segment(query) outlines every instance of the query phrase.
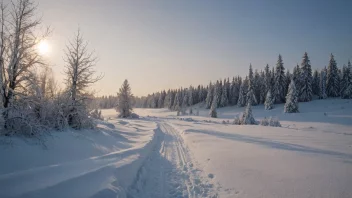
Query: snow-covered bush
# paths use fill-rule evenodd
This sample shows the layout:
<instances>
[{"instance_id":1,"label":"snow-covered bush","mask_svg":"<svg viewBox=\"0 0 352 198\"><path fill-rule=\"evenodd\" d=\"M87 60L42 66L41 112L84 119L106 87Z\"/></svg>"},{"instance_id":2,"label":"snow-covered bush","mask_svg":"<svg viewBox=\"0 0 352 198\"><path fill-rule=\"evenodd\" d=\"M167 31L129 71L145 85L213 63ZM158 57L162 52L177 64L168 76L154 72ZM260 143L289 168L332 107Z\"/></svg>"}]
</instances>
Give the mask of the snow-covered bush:
<instances>
[{"instance_id":1,"label":"snow-covered bush","mask_svg":"<svg viewBox=\"0 0 352 198\"><path fill-rule=\"evenodd\" d=\"M104 120L104 119L101 114L101 110L95 109L92 111L91 111L90 115L92 118L100 120Z\"/></svg>"},{"instance_id":2,"label":"snow-covered bush","mask_svg":"<svg viewBox=\"0 0 352 198\"><path fill-rule=\"evenodd\" d=\"M139 119L141 117L139 115L135 113L131 113L130 118L135 119Z\"/></svg>"},{"instance_id":3,"label":"snow-covered bush","mask_svg":"<svg viewBox=\"0 0 352 198\"><path fill-rule=\"evenodd\" d=\"M256 122L252 114L251 103L250 101L249 101L245 110L245 111L242 116L241 120L241 124L244 125L252 125L256 124Z\"/></svg>"},{"instance_id":4,"label":"snow-covered bush","mask_svg":"<svg viewBox=\"0 0 352 198\"><path fill-rule=\"evenodd\" d=\"M276 118L271 117L267 118L266 117L260 121L260 125L265 126L281 127L281 125L278 119Z\"/></svg>"},{"instance_id":5,"label":"snow-covered bush","mask_svg":"<svg viewBox=\"0 0 352 198\"><path fill-rule=\"evenodd\" d=\"M241 125L241 121L240 117L242 117L242 115L238 116L239 115L235 116L234 121L233 119L233 124L236 125Z\"/></svg>"}]
</instances>

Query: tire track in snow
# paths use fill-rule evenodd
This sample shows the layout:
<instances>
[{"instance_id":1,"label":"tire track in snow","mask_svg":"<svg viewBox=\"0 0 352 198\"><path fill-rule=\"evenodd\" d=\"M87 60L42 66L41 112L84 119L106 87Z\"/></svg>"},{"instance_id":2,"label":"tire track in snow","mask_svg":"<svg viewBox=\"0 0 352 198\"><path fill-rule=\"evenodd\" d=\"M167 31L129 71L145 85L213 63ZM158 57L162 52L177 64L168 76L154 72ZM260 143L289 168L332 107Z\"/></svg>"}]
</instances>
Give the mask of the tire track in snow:
<instances>
[{"instance_id":1,"label":"tire track in snow","mask_svg":"<svg viewBox=\"0 0 352 198\"><path fill-rule=\"evenodd\" d=\"M178 131L168 124L161 122L159 124L160 129L157 137L158 141L150 156L147 159L139 170L136 178L129 190L128 197L133 198L144 197L148 198L169 197L171 198L176 197L188 197L192 198L203 197L217 197L217 194L213 192L213 186L206 178L201 176L202 171L194 168L191 156L189 155L189 151Z\"/></svg>"}]
</instances>

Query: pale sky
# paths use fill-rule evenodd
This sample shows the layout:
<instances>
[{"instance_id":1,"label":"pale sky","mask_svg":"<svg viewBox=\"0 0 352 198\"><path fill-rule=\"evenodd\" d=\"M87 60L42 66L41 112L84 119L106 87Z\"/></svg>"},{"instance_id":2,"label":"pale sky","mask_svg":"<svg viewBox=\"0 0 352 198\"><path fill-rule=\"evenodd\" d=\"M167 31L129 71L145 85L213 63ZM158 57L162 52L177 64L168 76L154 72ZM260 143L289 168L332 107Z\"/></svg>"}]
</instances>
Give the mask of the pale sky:
<instances>
[{"instance_id":1,"label":"pale sky","mask_svg":"<svg viewBox=\"0 0 352 198\"><path fill-rule=\"evenodd\" d=\"M300 0L285 1L279 0L227 0L218 1L210 0L179 0L175 1L161 0L150 1L146 0L127 1L111 0L39 0L39 10L43 16L43 24L51 26L54 30L48 41L51 51L47 58L53 66L57 79L61 81L64 62L62 60L63 50L68 39L73 36L79 26L82 30L85 39L89 41L89 48L96 51L99 58L96 70L104 74L104 78L94 86L99 95L116 94L124 79L128 79L135 95L139 96L169 88L188 87L189 85L208 84L210 80L215 80L236 75L246 76L250 62L255 68L262 69L267 63L274 67L279 53L283 56L284 66L291 70L296 64L301 62L301 58L306 50L310 57L313 68L321 68L328 64L329 54L334 53L339 67L347 63L348 59L352 59L352 1L348 0L325 1L317 0L306 1Z\"/></svg>"}]
</instances>

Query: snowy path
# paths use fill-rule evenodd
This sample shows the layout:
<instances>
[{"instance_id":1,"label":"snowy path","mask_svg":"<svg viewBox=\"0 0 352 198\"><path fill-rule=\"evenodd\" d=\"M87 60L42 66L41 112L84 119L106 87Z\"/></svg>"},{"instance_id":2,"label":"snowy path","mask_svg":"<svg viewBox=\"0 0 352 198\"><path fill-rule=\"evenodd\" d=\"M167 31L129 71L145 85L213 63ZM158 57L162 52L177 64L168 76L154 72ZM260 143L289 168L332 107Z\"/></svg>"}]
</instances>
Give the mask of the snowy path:
<instances>
[{"instance_id":1,"label":"snowy path","mask_svg":"<svg viewBox=\"0 0 352 198\"><path fill-rule=\"evenodd\" d=\"M160 122L160 132L157 136L157 143L152 152L140 169L136 179L132 186L130 187L128 197L134 198L141 197L149 198L168 197L217 197L213 190L213 186L206 178L202 177L202 171L195 168L191 155L178 131L168 124L164 122Z\"/></svg>"}]
</instances>

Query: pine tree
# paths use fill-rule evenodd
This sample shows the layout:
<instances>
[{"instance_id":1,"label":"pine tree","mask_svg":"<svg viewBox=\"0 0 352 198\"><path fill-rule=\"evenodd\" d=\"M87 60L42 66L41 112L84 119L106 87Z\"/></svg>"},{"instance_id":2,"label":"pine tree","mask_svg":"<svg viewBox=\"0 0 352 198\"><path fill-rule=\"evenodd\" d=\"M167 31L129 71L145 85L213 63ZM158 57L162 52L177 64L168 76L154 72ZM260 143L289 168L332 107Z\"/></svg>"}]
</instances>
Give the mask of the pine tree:
<instances>
[{"instance_id":1,"label":"pine tree","mask_svg":"<svg viewBox=\"0 0 352 198\"><path fill-rule=\"evenodd\" d=\"M239 96L237 104L238 107L244 107L246 104L247 89L249 88L247 86L248 82L248 78L246 77L244 81L241 84L239 92Z\"/></svg>"},{"instance_id":2,"label":"pine tree","mask_svg":"<svg viewBox=\"0 0 352 198\"><path fill-rule=\"evenodd\" d=\"M193 87L192 86L189 88L188 95L188 105L190 106L194 104L194 97L193 97L195 92L194 91Z\"/></svg>"},{"instance_id":3,"label":"pine tree","mask_svg":"<svg viewBox=\"0 0 352 198\"><path fill-rule=\"evenodd\" d=\"M320 94L320 75L318 71L319 70L315 70L313 74L313 82L312 84L313 94L319 96Z\"/></svg>"},{"instance_id":4,"label":"pine tree","mask_svg":"<svg viewBox=\"0 0 352 198\"><path fill-rule=\"evenodd\" d=\"M270 90L272 89L272 85L271 74L270 69L268 63L265 67L264 71L265 77L265 94Z\"/></svg>"},{"instance_id":5,"label":"pine tree","mask_svg":"<svg viewBox=\"0 0 352 198\"><path fill-rule=\"evenodd\" d=\"M286 97L286 102L284 108L284 112L287 113L295 113L299 112L298 101L298 96L297 91L295 86L295 82L292 80L289 87L288 93Z\"/></svg>"},{"instance_id":6,"label":"pine tree","mask_svg":"<svg viewBox=\"0 0 352 198\"><path fill-rule=\"evenodd\" d=\"M244 125L252 125L256 124L256 122L252 114L251 101L249 101L246 108L244 113L243 114L241 121L241 124Z\"/></svg>"},{"instance_id":7,"label":"pine tree","mask_svg":"<svg viewBox=\"0 0 352 198\"><path fill-rule=\"evenodd\" d=\"M223 87L223 89L220 102L220 107L224 107L228 105L229 101L228 103L227 89L226 82Z\"/></svg>"},{"instance_id":8,"label":"pine tree","mask_svg":"<svg viewBox=\"0 0 352 198\"><path fill-rule=\"evenodd\" d=\"M274 90L273 94L276 103L280 103L285 102L285 94L284 96L285 90L285 75L284 71L285 69L283 65L282 55L279 55L278 60L276 66L275 74L274 79Z\"/></svg>"},{"instance_id":9,"label":"pine tree","mask_svg":"<svg viewBox=\"0 0 352 198\"><path fill-rule=\"evenodd\" d=\"M299 93L300 99L300 101L304 102L311 101L312 99L313 94L312 85L312 71L309 58L307 52L305 52L305 53L302 60L301 67L301 85Z\"/></svg>"},{"instance_id":10,"label":"pine tree","mask_svg":"<svg viewBox=\"0 0 352 198\"><path fill-rule=\"evenodd\" d=\"M333 54L331 54L329 64L327 70L327 83L326 88L327 96L330 97L335 97L339 96L339 81L338 70L336 62L334 58Z\"/></svg>"},{"instance_id":11,"label":"pine tree","mask_svg":"<svg viewBox=\"0 0 352 198\"><path fill-rule=\"evenodd\" d=\"M300 90L301 84L301 70L298 64L295 68L294 66L292 77L292 78L295 83L296 89L299 90ZM299 93L298 94L299 96Z\"/></svg>"},{"instance_id":12,"label":"pine tree","mask_svg":"<svg viewBox=\"0 0 352 198\"><path fill-rule=\"evenodd\" d=\"M247 95L246 94L247 100L247 104L250 99L252 105L256 105L258 104L257 99L254 93L255 86L255 82L254 82L255 80L253 74L252 66L250 63L249 70L249 85Z\"/></svg>"},{"instance_id":13,"label":"pine tree","mask_svg":"<svg viewBox=\"0 0 352 198\"><path fill-rule=\"evenodd\" d=\"M267 93L264 106L265 106L265 110L269 110L273 109L274 105L273 107L274 100L273 102L273 98L271 94L271 93L270 89Z\"/></svg>"},{"instance_id":14,"label":"pine tree","mask_svg":"<svg viewBox=\"0 0 352 198\"><path fill-rule=\"evenodd\" d=\"M220 83L218 80L217 82L214 90L214 94L216 94L216 101L217 99L216 104L217 104L216 108L217 108L221 105L220 104L222 92L222 82L220 79Z\"/></svg>"},{"instance_id":15,"label":"pine tree","mask_svg":"<svg viewBox=\"0 0 352 198\"><path fill-rule=\"evenodd\" d=\"M209 115L211 116L209 117L216 118L217 118L217 110L216 112L217 105L217 101L216 103L217 99L217 95L215 93L213 100L210 110Z\"/></svg>"},{"instance_id":16,"label":"pine tree","mask_svg":"<svg viewBox=\"0 0 352 198\"><path fill-rule=\"evenodd\" d=\"M132 104L133 96L131 93L131 89L127 80L128 79L126 79L119 90L118 97L118 105L116 110L120 113L119 116L124 118L129 117L132 113Z\"/></svg>"},{"instance_id":17,"label":"pine tree","mask_svg":"<svg viewBox=\"0 0 352 198\"><path fill-rule=\"evenodd\" d=\"M286 75L285 88L285 97L287 94L289 85L291 81L292 77L292 75L289 70L287 70L286 74L285 77Z\"/></svg>"},{"instance_id":18,"label":"pine tree","mask_svg":"<svg viewBox=\"0 0 352 198\"><path fill-rule=\"evenodd\" d=\"M183 97L182 106L182 107L186 107L189 106L189 102L188 104L189 100L189 93L187 89L185 89Z\"/></svg>"},{"instance_id":19,"label":"pine tree","mask_svg":"<svg viewBox=\"0 0 352 198\"><path fill-rule=\"evenodd\" d=\"M343 90L341 91L342 95L341 95L343 99L352 99L352 66L349 60L348 63L347 67L344 67L343 74L343 79L342 77L343 84L342 88Z\"/></svg>"},{"instance_id":20,"label":"pine tree","mask_svg":"<svg viewBox=\"0 0 352 198\"><path fill-rule=\"evenodd\" d=\"M326 86L327 76L326 78L327 74L327 70L326 67L322 69L320 73L320 91L319 98L322 99L326 99L327 97L326 90Z\"/></svg>"},{"instance_id":21,"label":"pine tree","mask_svg":"<svg viewBox=\"0 0 352 198\"><path fill-rule=\"evenodd\" d=\"M206 100L206 109L210 109L213 101L214 95L214 89L212 84L211 81L208 87L208 90Z\"/></svg>"},{"instance_id":22,"label":"pine tree","mask_svg":"<svg viewBox=\"0 0 352 198\"><path fill-rule=\"evenodd\" d=\"M262 71L261 70L259 85L260 96L259 97L260 102L258 103L263 104L264 104L267 92L266 91L265 77L265 73Z\"/></svg>"},{"instance_id":23,"label":"pine tree","mask_svg":"<svg viewBox=\"0 0 352 198\"><path fill-rule=\"evenodd\" d=\"M181 109L180 97L181 97L180 91L177 91L175 95L174 103L173 110L178 111L182 110Z\"/></svg>"}]
</instances>

